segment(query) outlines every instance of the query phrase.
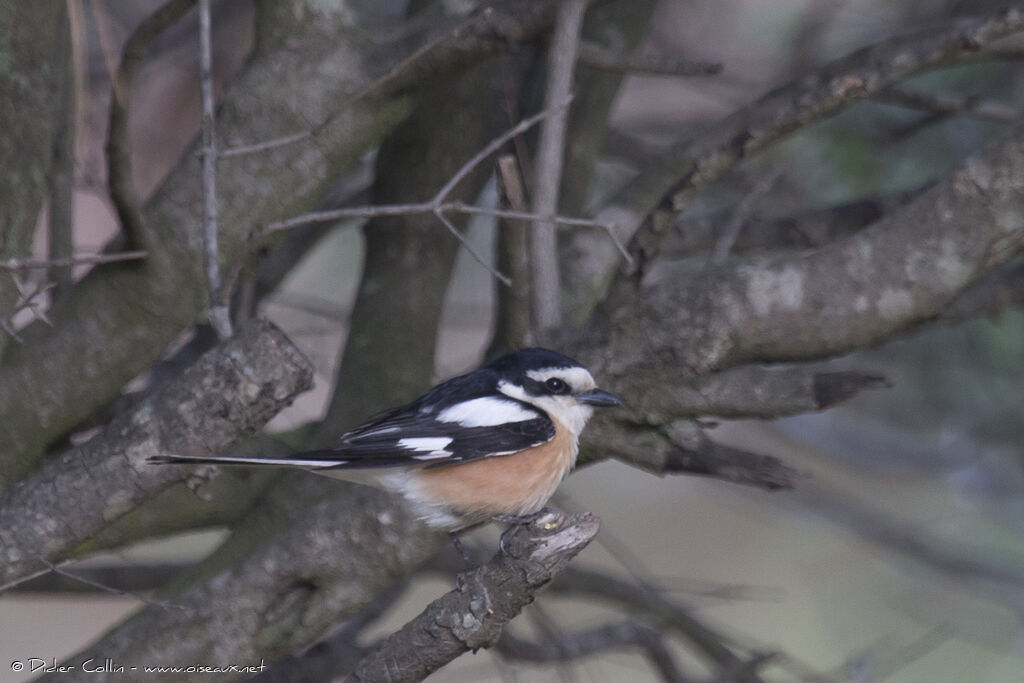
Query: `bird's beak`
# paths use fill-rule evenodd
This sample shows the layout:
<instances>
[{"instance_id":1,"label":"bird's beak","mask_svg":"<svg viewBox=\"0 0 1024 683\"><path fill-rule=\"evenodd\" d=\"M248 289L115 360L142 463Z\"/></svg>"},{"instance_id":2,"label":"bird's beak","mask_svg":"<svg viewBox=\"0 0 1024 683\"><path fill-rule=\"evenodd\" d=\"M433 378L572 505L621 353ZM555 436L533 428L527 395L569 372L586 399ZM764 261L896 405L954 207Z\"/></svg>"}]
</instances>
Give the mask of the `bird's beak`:
<instances>
[{"instance_id":1,"label":"bird's beak","mask_svg":"<svg viewBox=\"0 0 1024 683\"><path fill-rule=\"evenodd\" d=\"M578 394L574 395L578 403L587 405L608 407L615 406L621 406L622 402L618 397L611 393L600 389L596 389Z\"/></svg>"}]
</instances>

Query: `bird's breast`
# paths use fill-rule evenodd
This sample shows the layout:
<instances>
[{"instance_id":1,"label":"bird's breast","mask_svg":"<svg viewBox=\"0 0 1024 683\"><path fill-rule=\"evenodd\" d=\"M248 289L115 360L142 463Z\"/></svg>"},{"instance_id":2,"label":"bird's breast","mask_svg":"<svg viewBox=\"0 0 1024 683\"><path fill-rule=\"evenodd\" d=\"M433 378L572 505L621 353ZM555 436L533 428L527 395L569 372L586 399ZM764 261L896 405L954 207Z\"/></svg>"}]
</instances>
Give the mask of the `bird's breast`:
<instances>
[{"instance_id":1,"label":"bird's breast","mask_svg":"<svg viewBox=\"0 0 1024 683\"><path fill-rule=\"evenodd\" d=\"M525 515L538 511L546 504L562 480L574 466L578 449L577 438L556 420L555 436L548 442L514 454L487 457L464 464L423 469L416 473L416 497L423 502L441 502L458 513L469 516L488 516L498 514Z\"/></svg>"}]
</instances>

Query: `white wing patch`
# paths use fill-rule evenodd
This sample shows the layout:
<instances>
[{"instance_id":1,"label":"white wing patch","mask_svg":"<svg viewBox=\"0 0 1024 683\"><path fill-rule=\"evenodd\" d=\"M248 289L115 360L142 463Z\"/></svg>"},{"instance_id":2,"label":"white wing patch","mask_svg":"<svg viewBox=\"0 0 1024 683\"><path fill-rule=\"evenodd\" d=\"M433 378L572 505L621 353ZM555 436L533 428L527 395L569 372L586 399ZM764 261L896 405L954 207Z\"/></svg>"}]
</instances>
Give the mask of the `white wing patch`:
<instances>
[{"instance_id":1,"label":"white wing patch","mask_svg":"<svg viewBox=\"0 0 1024 683\"><path fill-rule=\"evenodd\" d=\"M388 427L380 427L358 435L357 439L364 439L371 436L377 436L400 431L400 428L395 426Z\"/></svg>"},{"instance_id":2,"label":"white wing patch","mask_svg":"<svg viewBox=\"0 0 1024 683\"><path fill-rule=\"evenodd\" d=\"M453 440L449 437L411 437L398 440L398 446L412 450L425 452L426 456L412 456L417 459L423 459L426 457L446 457L452 454L448 451L444 450Z\"/></svg>"},{"instance_id":3,"label":"white wing patch","mask_svg":"<svg viewBox=\"0 0 1024 683\"><path fill-rule=\"evenodd\" d=\"M525 408L516 402L493 397L482 397L459 403L448 407L439 414L437 420L444 422L455 422L464 427L478 427L497 426L509 423L536 419L539 415L534 411Z\"/></svg>"},{"instance_id":4,"label":"white wing patch","mask_svg":"<svg viewBox=\"0 0 1024 683\"><path fill-rule=\"evenodd\" d=\"M453 453L446 451L436 451L434 452L411 456L413 460L425 461L439 459L449 458Z\"/></svg>"}]
</instances>

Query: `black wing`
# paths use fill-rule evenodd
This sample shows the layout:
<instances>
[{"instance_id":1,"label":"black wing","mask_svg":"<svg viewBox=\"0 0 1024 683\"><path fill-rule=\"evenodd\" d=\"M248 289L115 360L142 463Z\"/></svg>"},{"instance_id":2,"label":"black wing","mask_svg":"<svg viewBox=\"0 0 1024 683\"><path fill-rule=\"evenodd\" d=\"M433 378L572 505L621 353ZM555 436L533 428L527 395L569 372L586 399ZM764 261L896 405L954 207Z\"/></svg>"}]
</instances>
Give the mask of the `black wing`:
<instances>
[{"instance_id":1,"label":"black wing","mask_svg":"<svg viewBox=\"0 0 1024 683\"><path fill-rule=\"evenodd\" d=\"M478 397L490 402L506 404L519 420L476 426L470 420L468 425L455 420L443 421L444 408L430 405L411 405L384 415L344 435L337 447L312 453L297 454L295 458L306 459L313 457L336 461L329 468L387 467L417 464L433 466L462 463L490 456L506 455L545 443L555 436L555 426L545 414L515 400Z\"/></svg>"},{"instance_id":2,"label":"black wing","mask_svg":"<svg viewBox=\"0 0 1024 683\"><path fill-rule=\"evenodd\" d=\"M299 453L287 457L270 459L240 456L158 456L150 458L151 462L170 463L292 466L315 470L391 467L418 464L432 467L468 462L486 457L511 454L550 441L555 435L555 426L545 414L526 403L496 393L497 378L494 373L484 369L445 381L412 403L379 415L342 436L337 447Z\"/></svg>"}]
</instances>

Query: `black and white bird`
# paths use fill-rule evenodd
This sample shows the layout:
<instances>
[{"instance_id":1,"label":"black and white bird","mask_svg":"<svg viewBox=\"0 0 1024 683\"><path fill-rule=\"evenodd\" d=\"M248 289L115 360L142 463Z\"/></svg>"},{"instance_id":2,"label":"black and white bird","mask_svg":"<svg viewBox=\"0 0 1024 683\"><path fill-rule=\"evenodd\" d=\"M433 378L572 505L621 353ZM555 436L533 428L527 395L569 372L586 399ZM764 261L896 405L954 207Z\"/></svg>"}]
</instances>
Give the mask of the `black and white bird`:
<instances>
[{"instance_id":1,"label":"black and white bird","mask_svg":"<svg viewBox=\"0 0 1024 683\"><path fill-rule=\"evenodd\" d=\"M303 468L322 474L346 478L350 469L380 468L375 482L406 497L421 518L433 527L452 530L495 517L522 517L540 511L576 463L580 435L596 406L621 406L619 398L597 387L592 375L576 361L559 353L539 347L516 351L474 371L442 382L409 404L383 413L343 435L336 447L277 458L226 456L154 456L150 463L280 466Z\"/></svg>"}]
</instances>

